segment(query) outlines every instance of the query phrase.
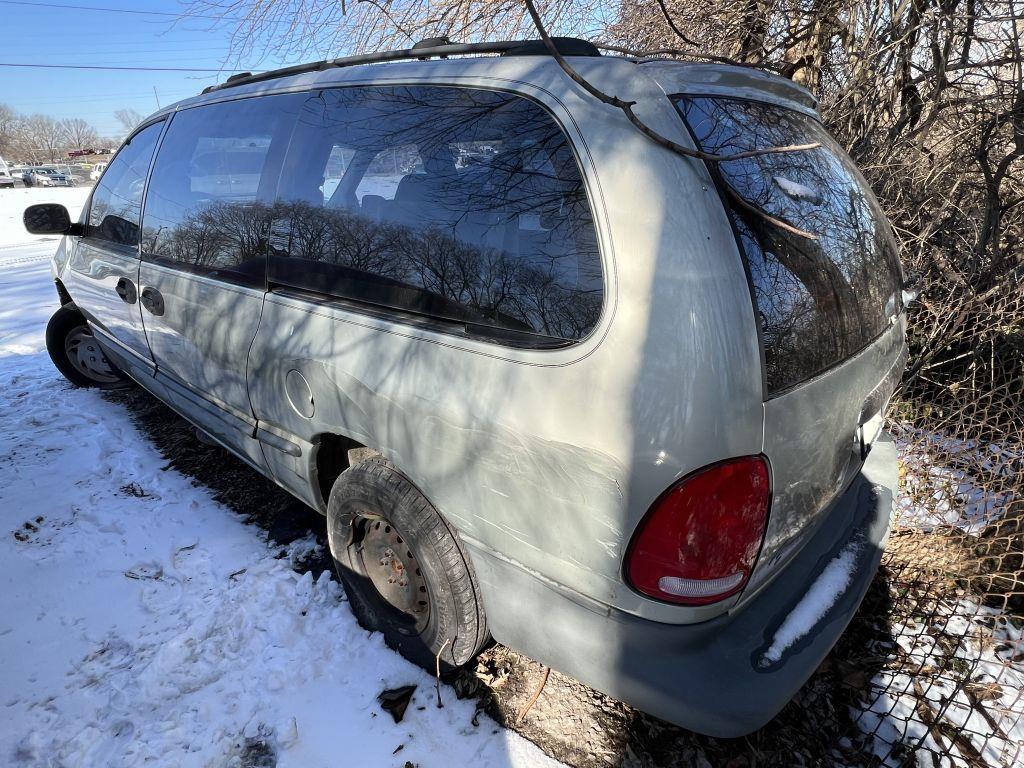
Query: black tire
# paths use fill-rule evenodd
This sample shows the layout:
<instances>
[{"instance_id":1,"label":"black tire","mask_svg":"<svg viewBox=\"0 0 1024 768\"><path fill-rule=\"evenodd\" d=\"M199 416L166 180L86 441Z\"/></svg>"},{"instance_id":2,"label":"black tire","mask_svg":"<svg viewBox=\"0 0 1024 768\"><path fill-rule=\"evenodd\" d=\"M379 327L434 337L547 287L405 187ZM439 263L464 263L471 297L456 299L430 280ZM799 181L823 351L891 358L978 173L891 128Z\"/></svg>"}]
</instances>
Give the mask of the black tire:
<instances>
[{"instance_id":1,"label":"black tire","mask_svg":"<svg viewBox=\"0 0 1024 768\"><path fill-rule=\"evenodd\" d=\"M47 350L54 365L66 379L76 386L110 388L124 386L126 380L122 373L110 362L96 344L84 316L74 304L65 304L55 312L47 324L46 335ZM73 349L79 344L85 344L78 362L72 359Z\"/></svg>"},{"instance_id":2,"label":"black tire","mask_svg":"<svg viewBox=\"0 0 1024 768\"><path fill-rule=\"evenodd\" d=\"M334 562L356 618L365 629L381 632L389 646L399 651L404 657L433 673L438 656L442 672L448 672L472 660L489 639L482 603L474 570L457 534L418 489L389 462L380 456L366 459L342 473L333 486L328 502L328 535ZM397 574L406 576L407 586L383 584L384 589L403 593L390 601L378 588L382 577ZM398 607L406 590L417 595L424 606ZM396 540L399 552L380 558L382 539ZM409 564L409 569L400 568L396 561Z\"/></svg>"}]
</instances>

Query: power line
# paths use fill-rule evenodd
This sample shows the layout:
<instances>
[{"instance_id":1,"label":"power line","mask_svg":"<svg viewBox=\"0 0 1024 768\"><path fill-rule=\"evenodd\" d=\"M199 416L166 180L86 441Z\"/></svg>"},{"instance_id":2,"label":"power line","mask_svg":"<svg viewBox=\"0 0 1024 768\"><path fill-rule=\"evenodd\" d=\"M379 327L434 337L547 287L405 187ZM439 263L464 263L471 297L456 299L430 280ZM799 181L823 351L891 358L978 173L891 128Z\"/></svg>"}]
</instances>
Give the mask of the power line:
<instances>
[{"instance_id":1,"label":"power line","mask_svg":"<svg viewBox=\"0 0 1024 768\"><path fill-rule=\"evenodd\" d=\"M134 71L194 72L214 73L245 72L243 71L260 72L265 70L230 69L226 68L200 68L166 67L116 66L94 65L46 64L16 63L6 63L0 62L0 67L42 68L51 69L103 70Z\"/></svg>"},{"instance_id":2,"label":"power line","mask_svg":"<svg viewBox=\"0 0 1024 768\"><path fill-rule=\"evenodd\" d=\"M241 17L191 14L119 8L40 2L32 0L0 0L0 4L63 9L95 11L113 13L167 17L185 20L192 18L216 20L224 20L243 21Z\"/></svg>"}]
</instances>

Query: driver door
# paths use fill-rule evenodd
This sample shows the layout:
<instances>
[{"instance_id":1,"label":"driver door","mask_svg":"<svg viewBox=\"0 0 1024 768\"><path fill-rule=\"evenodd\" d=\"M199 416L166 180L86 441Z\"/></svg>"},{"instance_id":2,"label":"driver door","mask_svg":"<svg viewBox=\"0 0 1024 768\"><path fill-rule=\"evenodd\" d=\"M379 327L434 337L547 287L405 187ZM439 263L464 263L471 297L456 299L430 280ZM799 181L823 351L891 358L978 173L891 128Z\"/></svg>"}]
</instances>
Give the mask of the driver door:
<instances>
[{"instance_id":1,"label":"driver door","mask_svg":"<svg viewBox=\"0 0 1024 768\"><path fill-rule=\"evenodd\" d=\"M261 468L265 463L249 398L246 376L249 349L260 322L266 283L266 247L281 160L303 96L281 95L222 102L179 111L174 115L159 149L145 201L140 278L140 301L145 332L157 366L157 381L166 388L170 404L250 464Z\"/></svg>"},{"instance_id":2,"label":"driver door","mask_svg":"<svg viewBox=\"0 0 1024 768\"><path fill-rule=\"evenodd\" d=\"M87 319L98 340L124 371L137 377L142 374L153 375L154 363L144 331L138 298L140 218L144 188L156 146L164 126L164 120L143 127L124 144L112 161L108 171L94 189L88 209L84 236L72 239L72 251L64 278L65 287Z\"/></svg>"}]
</instances>

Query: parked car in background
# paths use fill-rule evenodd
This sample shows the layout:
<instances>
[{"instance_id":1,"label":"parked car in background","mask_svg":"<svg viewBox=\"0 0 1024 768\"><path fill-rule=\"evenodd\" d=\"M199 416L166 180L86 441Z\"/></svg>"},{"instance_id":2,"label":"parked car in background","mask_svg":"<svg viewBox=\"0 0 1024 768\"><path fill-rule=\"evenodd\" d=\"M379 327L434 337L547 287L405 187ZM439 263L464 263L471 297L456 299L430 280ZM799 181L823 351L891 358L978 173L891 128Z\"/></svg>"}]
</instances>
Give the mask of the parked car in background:
<instances>
[{"instance_id":1,"label":"parked car in background","mask_svg":"<svg viewBox=\"0 0 1024 768\"><path fill-rule=\"evenodd\" d=\"M45 167L33 167L25 170L22 177L26 186L41 186L68 187L76 185L74 178L69 174L53 168Z\"/></svg>"},{"instance_id":2,"label":"parked car in background","mask_svg":"<svg viewBox=\"0 0 1024 768\"><path fill-rule=\"evenodd\" d=\"M10 168L1 156L0 159L0 189L7 189L14 188L16 180Z\"/></svg>"},{"instance_id":3,"label":"parked car in background","mask_svg":"<svg viewBox=\"0 0 1024 768\"><path fill-rule=\"evenodd\" d=\"M882 429L883 414L906 363L903 275L892 230L863 176L822 125L813 95L787 78L743 67L602 56L590 42L562 39L562 53L595 87L627 100L650 128L679 145L731 160L705 163L654 141L567 76L540 41L422 46L381 55L404 64L356 59L242 76L149 116L114 156L76 224L61 205L33 205L24 214L30 233L65 235L52 264L61 306L46 328L47 347L57 368L75 385L115 386L133 379L258 471L326 515L330 549L354 614L405 655L433 670L466 664L493 638L645 711L701 733L732 738L755 730L780 711L827 656L860 604L881 561L898 481L895 445Z\"/></svg>"},{"instance_id":4,"label":"parked car in background","mask_svg":"<svg viewBox=\"0 0 1024 768\"><path fill-rule=\"evenodd\" d=\"M103 172L106 168L108 164L106 163L95 163L89 173L90 180L95 181L99 180Z\"/></svg>"},{"instance_id":5,"label":"parked car in background","mask_svg":"<svg viewBox=\"0 0 1024 768\"><path fill-rule=\"evenodd\" d=\"M53 186L51 180L47 174L43 174L37 169L33 167L29 167L22 170L22 180L25 187L34 187Z\"/></svg>"}]
</instances>

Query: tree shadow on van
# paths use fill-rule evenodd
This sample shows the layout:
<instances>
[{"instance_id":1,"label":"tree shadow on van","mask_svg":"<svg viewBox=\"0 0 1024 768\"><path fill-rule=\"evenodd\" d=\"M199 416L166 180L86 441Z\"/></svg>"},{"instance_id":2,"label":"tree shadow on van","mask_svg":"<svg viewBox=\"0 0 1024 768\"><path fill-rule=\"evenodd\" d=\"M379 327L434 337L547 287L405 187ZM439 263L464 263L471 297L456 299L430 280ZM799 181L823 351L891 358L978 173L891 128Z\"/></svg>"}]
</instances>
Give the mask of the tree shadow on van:
<instances>
[{"instance_id":1,"label":"tree shadow on van","mask_svg":"<svg viewBox=\"0 0 1024 768\"><path fill-rule=\"evenodd\" d=\"M544 667L526 657L499 644L485 650L469 668L449 680L459 697L473 696L495 721L522 734L554 757L579 768L615 765L655 766L728 765L813 765L827 762L851 728L850 707L856 707L861 689L877 672L892 638L884 631L890 607L888 573L881 569L857 616L832 654L780 715L758 732L742 739L724 740L700 736L639 712L560 673L553 671L536 703L520 724L519 715L539 685ZM217 446L210 446L196 439L194 427L141 390L133 389L103 395L126 406L135 422L174 468L214 491L216 499L267 532L268 540L283 547L312 534L323 546L292 566L300 572L311 571L314 578L333 567L326 545L323 517ZM856 764L852 755L845 756L846 764Z\"/></svg>"}]
</instances>

